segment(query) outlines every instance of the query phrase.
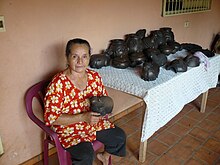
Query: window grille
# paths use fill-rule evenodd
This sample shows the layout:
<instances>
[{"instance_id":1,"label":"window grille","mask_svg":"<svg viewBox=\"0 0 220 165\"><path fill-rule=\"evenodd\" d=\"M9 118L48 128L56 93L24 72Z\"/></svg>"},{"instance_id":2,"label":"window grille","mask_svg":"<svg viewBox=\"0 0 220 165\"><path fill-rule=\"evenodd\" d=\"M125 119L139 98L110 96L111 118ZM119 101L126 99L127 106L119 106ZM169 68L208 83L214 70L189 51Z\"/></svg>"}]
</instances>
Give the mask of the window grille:
<instances>
[{"instance_id":1,"label":"window grille","mask_svg":"<svg viewBox=\"0 0 220 165\"><path fill-rule=\"evenodd\" d=\"M163 0L163 9L162 16L170 16L184 14L195 13L207 11L211 10L211 1L213 0Z\"/></svg>"}]
</instances>

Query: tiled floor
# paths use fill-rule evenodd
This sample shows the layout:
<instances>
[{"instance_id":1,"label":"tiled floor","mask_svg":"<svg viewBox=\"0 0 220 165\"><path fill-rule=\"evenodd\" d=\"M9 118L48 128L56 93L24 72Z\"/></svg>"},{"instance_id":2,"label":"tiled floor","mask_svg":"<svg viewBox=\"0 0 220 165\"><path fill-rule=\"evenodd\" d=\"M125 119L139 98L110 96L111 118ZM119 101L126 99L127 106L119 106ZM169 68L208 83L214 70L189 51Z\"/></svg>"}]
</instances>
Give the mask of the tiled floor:
<instances>
[{"instance_id":1,"label":"tiled floor","mask_svg":"<svg viewBox=\"0 0 220 165\"><path fill-rule=\"evenodd\" d=\"M201 100L201 96L194 101L186 105L180 113L163 127L156 132L148 141L147 159L143 164L138 161L139 146L139 142L141 133L141 122L143 114L143 111L139 109L120 119L114 122L119 126L124 129L127 134L127 156L124 158L112 157L113 165L185 165L220 165L220 88L210 89L209 93L206 111L205 113L200 113L198 108L200 104ZM50 159L50 164L54 165L58 165L56 155L52 155ZM97 160L94 164L101 165ZM38 165L42 164L41 161Z\"/></svg>"}]
</instances>

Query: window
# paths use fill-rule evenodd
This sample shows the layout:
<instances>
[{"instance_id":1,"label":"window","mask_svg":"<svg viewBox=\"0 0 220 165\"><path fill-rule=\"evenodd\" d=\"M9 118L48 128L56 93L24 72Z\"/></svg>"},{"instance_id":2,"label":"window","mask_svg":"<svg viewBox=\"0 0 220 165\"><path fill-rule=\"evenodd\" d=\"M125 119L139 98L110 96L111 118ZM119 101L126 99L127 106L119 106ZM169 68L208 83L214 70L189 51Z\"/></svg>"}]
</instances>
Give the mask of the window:
<instances>
[{"instance_id":1,"label":"window","mask_svg":"<svg viewBox=\"0 0 220 165\"><path fill-rule=\"evenodd\" d=\"M163 0L163 9L162 16L170 16L183 14L196 13L200 12L209 11L211 8L211 0Z\"/></svg>"}]
</instances>

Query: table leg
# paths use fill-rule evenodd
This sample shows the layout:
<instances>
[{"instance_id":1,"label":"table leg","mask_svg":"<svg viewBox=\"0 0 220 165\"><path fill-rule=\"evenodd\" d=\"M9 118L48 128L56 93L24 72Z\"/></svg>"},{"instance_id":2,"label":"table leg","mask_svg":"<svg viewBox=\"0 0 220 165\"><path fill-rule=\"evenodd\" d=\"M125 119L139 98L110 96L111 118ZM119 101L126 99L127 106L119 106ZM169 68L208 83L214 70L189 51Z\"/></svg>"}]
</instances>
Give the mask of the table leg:
<instances>
[{"instance_id":1,"label":"table leg","mask_svg":"<svg viewBox=\"0 0 220 165\"><path fill-rule=\"evenodd\" d=\"M201 106L200 111L202 113L204 113L206 108L207 99L208 95L208 89L207 91L203 93L202 98Z\"/></svg>"},{"instance_id":2,"label":"table leg","mask_svg":"<svg viewBox=\"0 0 220 165\"><path fill-rule=\"evenodd\" d=\"M146 158L147 150L147 140L143 141L145 142L140 142L139 155L139 160L141 163L145 162Z\"/></svg>"},{"instance_id":3,"label":"table leg","mask_svg":"<svg viewBox=\"0 0 220 165\"><path fill-rule=\"evenodd\" d=\"M143 142L140 141L139 154L139 160L141 163L145 162L147 154L147 140L146 140ZM145 113L143 116L142 121L143 124L144 118L144 117L147 112L148 114L148 111L146 103L145 102L143 106L142 106L144 110Z\"/></svg>"}]
</instances>

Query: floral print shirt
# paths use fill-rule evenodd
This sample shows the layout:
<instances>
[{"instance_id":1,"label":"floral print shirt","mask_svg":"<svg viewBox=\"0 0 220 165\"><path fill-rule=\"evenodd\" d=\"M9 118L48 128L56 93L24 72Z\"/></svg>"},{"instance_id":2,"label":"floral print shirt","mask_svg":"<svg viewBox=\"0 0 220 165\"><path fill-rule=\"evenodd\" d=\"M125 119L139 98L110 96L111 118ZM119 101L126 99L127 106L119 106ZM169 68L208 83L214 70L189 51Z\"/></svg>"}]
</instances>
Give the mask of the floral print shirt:
<instances>
[{"instance_id":1,"label":"floral print shirt","mask_svg":"<svg viewBox=\"0 0 220 165\"><path fill-rule=\"evenodd\" d=\"M80 90L74 86L74 85L66 75L62 72L61 72L54 76L47 89L46 94L44 100L45 107L44 118L46 125L51 127L58 135L59 139L61 143L64 148L68 148L81 142L85 142L86 141L91 142L96 140L96 132L105 129L114 128L114 124L109 121L110 120L104 119L100 119L98 123L94 125L90 125L88 122L82 121L77 123L73 123L69 125L55 125L53 124L60 115L65 114L70 114L74 115L90 111L90 107L89 98L93 96L98 96L107 95L107 92L103 85L102 80L99 74L92 70L88 69L86 70L88 77L87 85L84 90Z\"/></svg>"}]
</instances>

